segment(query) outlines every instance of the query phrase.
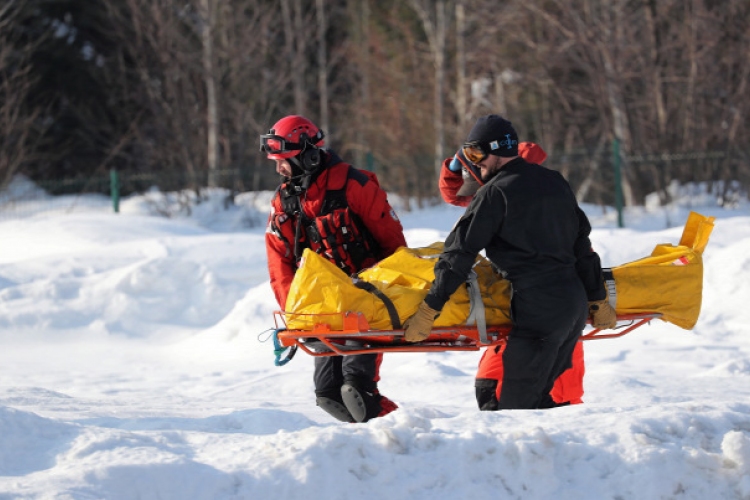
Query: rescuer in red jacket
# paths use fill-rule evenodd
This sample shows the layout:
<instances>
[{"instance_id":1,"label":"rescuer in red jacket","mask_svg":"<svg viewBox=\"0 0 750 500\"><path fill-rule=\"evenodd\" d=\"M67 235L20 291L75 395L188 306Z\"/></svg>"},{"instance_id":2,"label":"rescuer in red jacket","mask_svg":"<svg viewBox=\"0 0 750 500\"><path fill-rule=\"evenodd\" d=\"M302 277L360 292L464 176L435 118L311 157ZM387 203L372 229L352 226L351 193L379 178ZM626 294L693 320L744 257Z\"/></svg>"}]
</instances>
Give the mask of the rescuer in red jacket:
<instances>
[{"instance_id":1,"label":"rescuer in red jacket","mask_svg":"<svg viewBox=\"0 0 750 500\"><path fill-rule=\"evenodd\" d=\"M372 265L406 244L402 226L373 173L359 170L344 162L331 150L324 148L324 134L313 122L302 116L292 115L280 119L267 134L261 135L261 150L276 163L276 170L284 178L273 198L266 233L266 243L271 287L281 308L285 307L289 290L304 249L309 248L323 256L350 275ZM314 381L317 405L337 419L347 422L364 422L395 410L397 405L379 393L377 385L382 354L315 357Z\"/></svg>"},{"instance_id":2,"label":"rescuer in red jacket","mask_svg":"<svg viewBox=\"0 0 750 500\"><path fill-rule=\"evenodd\" d=\"M454 156L445 160L440 171L439 186L441 195L446 202L458 206L468 206L477 190L483 185L479 171L460 151ZM476 400L481 410L495 410L502 387L503 369L502 357L505 345L486 349L480 360L475 380ZM582 403L583 387L583 378L585 371L583 344L580 340L573 351L572 366L557 378L550 395L557 404L575 404ZM518 142L518 155L530 163L541 164L546 160L548 154L538 145L531 142Z\"/></svg>"}]
</instances>

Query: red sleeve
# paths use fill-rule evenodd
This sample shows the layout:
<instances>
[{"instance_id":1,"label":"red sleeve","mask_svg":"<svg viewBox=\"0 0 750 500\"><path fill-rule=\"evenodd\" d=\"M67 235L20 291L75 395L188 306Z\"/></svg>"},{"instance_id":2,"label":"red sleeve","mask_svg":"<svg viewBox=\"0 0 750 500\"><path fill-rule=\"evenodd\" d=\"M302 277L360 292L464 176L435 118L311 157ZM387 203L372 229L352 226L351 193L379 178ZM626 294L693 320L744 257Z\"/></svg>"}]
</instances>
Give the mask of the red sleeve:
<instances>
[{"instance_id":1,"label":"red sleeve","mask_svg":"<svg viewBox=\"0 0 750 500\"><path fill-rule=\"evenodd\" d=\"M528 162L541 165L547 159L547 153L538 144L531 142L520 142L518 145L518 154Z\"/></svg>"},{"instance_id":2,"label":"red sleeve","mask_svg":"<svg viewBox=\"0 0 750 500\"><path fill-rule=\"evenodd\" d=\"M463 180L461 172L453 172L448 167L453 158L449 157L444 161L440 170L439 183L439 188L442 198L448 203L457 206L468 206L473 196L457 196L456 194L463 184Z\"/></svg>"},{"instance_id":3,"label":"red sleeve","mask_svg":"<svg viewBox=\"0 0 750 500\"><path fill-rule=\"evenodd\" d=\"M267 226L265 236L270 283L278 304L284 310L287 298L296 269L293 245L294 237L291 221L281 209L278 194L272 201L272 207Z\"/></svg>"},{"instance_id":4,"label":"red sleeve","mask_svg":"<svg viewBox=\"0 0 750 500\"><path fill-rule=\"evenodd\" d=\"M347 197L350 209L357 214L383 250L384 256L388 256L395 252L399 247L406 246L406 242L403 232L403 228L395 212L388 202L386 192L380 188L376 176L369 172L364 172L370 178L364 185L354 180L350 180L347 185Z\"/></svg>"},{"instance_id":5,"label":"red sleeve","mask_svg":"<svg viewBox=\"0 0 750 500\"><path fill-rule=\"evenodd\" d=\"M448 168L453 158L449 157L444 161L440 170L439 183L439 188L442 198L448 203L457 206L468 206L474 195L466 196L458 196L457 193L463 184L462 172L453 172ZM537 144L530 142L521 142L519 145L519 155L529 162L540 164L547 158L546 152Z\"/></svg>"}]
</instances>

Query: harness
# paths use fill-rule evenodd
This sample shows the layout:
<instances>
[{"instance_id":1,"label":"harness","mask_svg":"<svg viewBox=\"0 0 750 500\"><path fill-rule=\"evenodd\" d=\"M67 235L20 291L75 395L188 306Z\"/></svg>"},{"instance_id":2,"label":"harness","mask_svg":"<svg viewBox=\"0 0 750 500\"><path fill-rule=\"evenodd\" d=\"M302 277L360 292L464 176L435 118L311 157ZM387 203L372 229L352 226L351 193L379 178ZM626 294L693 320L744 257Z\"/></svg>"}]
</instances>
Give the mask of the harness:
<instances>
[{"instance_id":1,"label":"harness","mask_svg":"<svg viewBox=\"0 0 750 500\"><path fill-rule=\"evenodd\" d=\"M351 178L363 183L369 180L365 175L349 166L346 180L342 188L326 191L320 212L316 217L310 218L302 211L300 198L304 191L294 186L285 186L279 190L283 214L277 214L274 224L278 227L289 218L295 221L295 239L293 249L296 267L298 267L304 249L309 248L327 259L349 275L374 264L381 256L382 250L359 216L349 208L346 192L347 184ZM284 242L289 253L293 250L289 241L283 237L282 233L279 229L276 233ZM280 221L279 216L288 216Z\"/></svg>"}]
</instances>

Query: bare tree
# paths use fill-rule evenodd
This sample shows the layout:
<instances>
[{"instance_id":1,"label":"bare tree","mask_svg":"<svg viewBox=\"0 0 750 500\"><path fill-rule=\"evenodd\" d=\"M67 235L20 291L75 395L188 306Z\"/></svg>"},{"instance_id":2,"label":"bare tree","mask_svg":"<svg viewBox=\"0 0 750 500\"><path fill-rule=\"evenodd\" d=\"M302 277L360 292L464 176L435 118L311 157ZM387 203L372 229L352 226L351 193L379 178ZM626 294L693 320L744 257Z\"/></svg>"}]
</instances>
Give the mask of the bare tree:
<instances>
[{"instance_id":1,"label":"bare tree","mask_svg":"<svg viewBox=\"0 0 750 500\"><path fill-rule=\"evenodd\" d=\"M290 96L283 91L290 86L290 72L287 64L277 64L285 57L282 31L278 21L278 9L272 11L263 0L245 0L222 3L217 22L217 73L221 75L221 99L222 133L226 165L250 173L246 179L236 179L237 189L258 190L274 181L273 172L259 153L257 138L259 133L265 133Z\"/></svg>"},{"instance_id":2,"label":"bare tree","mask_svg":"<svg viewBox=\"0 0 750 500\"><path fill-rule=\"evenodd\" d=\"M136 125L133 140L140 150L137 170L184 173L189 185L197 190L203 185L210 157L215 161L215 155L209 153L209 125L215 122L209 115L207 103L211 88L206 86L207 62L212 64L213 57L206 59L202 34L203 19L199 7L186 3L178 7L168 0L127 0L123 2L112 0L102 0L115 49L107 57L107 64L118 68L118 72L110 77L122 79L127 85L119 89L122 93L118 97L123 104L122 112L128 111L141 117Z\"/></svg>"},{"instance_id":3,"label":"bare tree","mask_svg":"<svg viewBox=\"0 0 750 500\"><path fill-rule=\"evenodd\" d=\"M219 154L219 126L217 92L214 65L214 30L216 5L220 0L200 0L199 10L200 14L200 28L203 51L203 67L206 92L207 122L207 143L208 187L217 187L216 172L218 168Z\"/></svg>"},{"instance_id":4,"label":"bare tree","mask_svg":"<svg viewBox=\"0 0 750 500\"><path fill-rule=\"evenodd\" d=\"M168 172L188 176L195 187L220 184L225 167L239 172L231 182L238 189L269 189L278 179L257 148L257 135L284 114L308 114L326 130L328 142L344 156L354 153L358 164L375 170L386 188L421 202L436 197L435 171L477 115L498 111L513 121L522 140L538 141L550 154L549 165L567 175L579 197L599 203L611 203L614 184L612 140L621 140L624 164L623 186L629 205L656 189L668 203L667 188L671 181L750 181L747 122L750 69L750 3L746 0L408 0L231 0L104 0L92 4L77 0L36 3L7 0L0 5L0 184L24 169L41 177L51 171L41 166L58 157L59 173L89 172L111 165L143 172ZM46 18L82 32L65 54L76 68L66 75L92 86L88 97L77 80L62 94L34 64L54 52L55 43L41 47L16 38L20 6L28 14L38 7L52 10L34 18L41 27ZM54 143L39 142L47 123L53 123ZM81 61L81 52L93 52L93 59ZM76 126L61 126L71 116Z\"/></svg>"},{"instance_id":5,"label":"bare tree","mask_svg":"<svg viewBox=\"0 0 750 500\"><path fill-rule=\"evenodd\" d=\"M469 121L468 108L468 82L466 68L466 16L464 4L462 0L457 0L455 4L456 34L456 54L455 58L456 76L456 95L455 104L458 129L463 133Z\"/></svg>"},{"instance_id":6,"label":"bare tree","mask_svg":"<svg viewBox=\"0 0 750 500\"><path fill-rule=\"evenodd\" d=\"M421 20L429 45L434 67L434 112L432 121L435 131L435 155L434 159L435 171L438 173L444 157L445 127L444 106L443 102L446 85L446 48L447 26L449 22L449 15L446 11L447 0L410 0L410 4Z\"/></svg>"},{"instance_id":7,"label":"bare tree","mask_svg":"<svg viewBox=\"0 0 750 500\"><path fill-rule=\"evenodd\" d=\"M307 60L305 52L310 45L307 39L308 31L304 28L311 24L304 11L301 0L281 0L281 14L286 44L284 55L289 65L291 74L294 100L294 109L297 114L307 115L307 109L308 97L305 82L305 75L307 71Z\"/></svg>"},{"instance_id":8,"label":"bare tree","mask_svg":"<svg viewBox=\"0 0 750 500\"><path fill-rule=\"evenodd\" d=\"M0 8L0 192L4 189L16 174L22 171L27 162L34 160L38 155L40 142L47 127L43 122L43 107L30 104L30 98L38 78L33 72L31 57L42 40L27 40L19 33L18 26L22 13L21 1L11 0Z\"/></svg>"},{"instance_id":9,"label":"bare tree","mask_svg":"<svg viewBox=\"0 0 750 500\"><path fill-rule=\"evenodd\" d=\"M352 28L349 36L348 49L343 56L350 61L352 85L356 90L352 98L352 103L348 108L357 110L360 119L351 121L352 136L349 141L349 149L352 149L356 157L356 162L360 167L368 166L368 159L372 158L372 145L369 140L372 128L372 103L370 82L371 54L371 13L369 0L349 0L348 10Z\"/></svg>"},{"instance_id":10,"label":"bare tree","mask_svg":"<svg viewBox=\"0 0 750 500\"><path fill-rule=\"evenodd\" d=\"M328 74L328 54L326 40L327 25L325 7L325 0L316 0L317 40L318 88L320 104L319 122L324 131L329 131Z\"/></svg>"}]
</instances>

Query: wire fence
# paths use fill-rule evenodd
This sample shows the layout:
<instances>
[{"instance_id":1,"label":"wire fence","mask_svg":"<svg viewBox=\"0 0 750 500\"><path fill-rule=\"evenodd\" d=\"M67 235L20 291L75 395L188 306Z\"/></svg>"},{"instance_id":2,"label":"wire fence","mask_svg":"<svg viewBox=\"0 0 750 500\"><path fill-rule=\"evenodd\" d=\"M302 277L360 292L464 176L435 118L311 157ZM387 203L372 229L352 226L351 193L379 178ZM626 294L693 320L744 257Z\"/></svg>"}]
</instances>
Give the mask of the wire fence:
<instances>
[{"instance_id":1,"label":"wire fence","mask_svg":"<svg viewBox=\"0 0 750 500\"><path fill-rule=\"evenodd\" d=\"M22 218L36 214L43 210L47 212L70 213L84 207L90 208L92 199L101 198L95 205L102 208L101 197L111 200L106 210L118 212L120 199L132 194L158 191L163 193L187 191L193 190L197 193L210 185L227 190L231 194L249 191L248 187L252 182L252 173L244 169L226 169L212 172L210 182L208 171L193 174L185 172L121 173L113 170L105 174L56 180L31 181L23 176L17 176L0 194L0 219Z\"/></svg>"},{"instance_id":2,"label":"wire fence","mask_svg":"<svg viewBox=\"0 0 750 500\"><path fill-rule=\"evenodd\" d=\"M93 176L51 180L32 181L19 175L0 193L0 220L28 217L41 211L67 213L92 205L104 210L118 212L120 198L134 194L155 191L163 193L194 191L197 195L208 186L222 188L227 191L228 204L237 193L274 189L267 179L258 179L260 169L250 166L241 168L194 172L176 171L145 173L123 173L112 171ZM741 196L750 181L749 155L745 152L707 151L701 152L632 154L618 156L619 160L654 176L662 175L661 184L666 196L669 184L676 181L680 184L700 182L717 183L724 192L717 195L724 198ZM545 165L560 169L573 185L583 184L588 168L580 165L595 165L598 191L588 190L593 204L616 205L614 193L620 188L613 152L606 149L596 154L585 151L563 152L550 152ZM97 202L91 199L100 196ZM379 167L372 168L378 173ZM434 196L439 197L434 189Z\"/></svg>"}]
</instances>

